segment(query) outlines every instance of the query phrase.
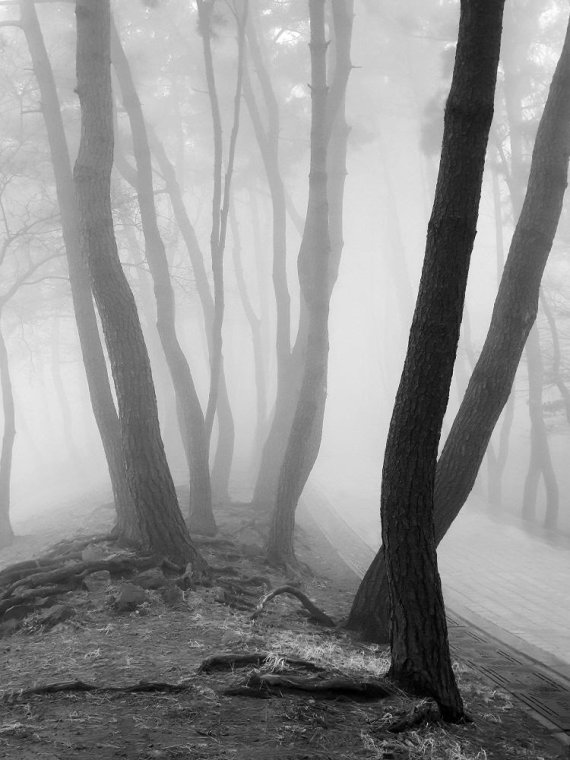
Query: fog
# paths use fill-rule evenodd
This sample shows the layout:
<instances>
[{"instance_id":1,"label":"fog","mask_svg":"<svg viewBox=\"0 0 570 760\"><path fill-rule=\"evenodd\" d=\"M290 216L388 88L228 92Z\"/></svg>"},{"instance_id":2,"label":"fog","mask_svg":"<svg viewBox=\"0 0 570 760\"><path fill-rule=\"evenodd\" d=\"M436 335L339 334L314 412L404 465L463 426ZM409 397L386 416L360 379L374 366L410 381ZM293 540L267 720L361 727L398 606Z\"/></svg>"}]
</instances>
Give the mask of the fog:
<instances>
[{"instance_id":1,"label":"fog","mask_svg":"<svg viewBox=\"0 0 570 760\"><path fill-rule=\"evenodd\" d=\"M445 98L448 91L459 9L457 2L356 3L346 115L350 130L344 203L344 248L330 311L330 349L323 440L308 484L326 497L332 507L375 549L379 535L379 501L382 458L418 285L436 177ZM91 410L68 286L65 259L60 257L29 274L1 312L14 392L16 421L10 513L17 534L37 514L90 498L95 506L112 498L103 449ZM270 193L250 114L243 101L230 204L238 225L229 229L225 258L224 366L236 434L230 484L230 496L240 502L251 500L277 389L275 347L276 315L272 278L272 211ZM211 220L212 131L199 37L193 4L167 0L144 3L116 3L115 16L145 115L174 164L189 217L194 226L210 281L209 240ZM0 271L2 295L38 259L63 250L54 184L37 88L22 31L4 24L0 34L3 239L15 238L5 249ZM512 158L505 98L505 68L501 67L458 357L442 439L443 444L487 332L498 283L497 224L506 255L514 226L506 172ZM262 40L280 112L280 162L285 190L296 213L303 219L307 204L310 121L308 26L305 3L251 3L250 11ZM156 313L135 191L117 170L112 189L116 233L122 260L137 303L152 364L163 437L176 484L186 485L188 474L177 421L173 389L155 328ZM535 132L564 33L563 3L538 1L526 25L519 22L525 3L514 2L504 25L505 50L516 58L524 166L527 173ZM160 171L155 162L155 202L175 289L178 333L205 411L209 384L208 344L193 270ZM514 386L514 419L502 484L501 504L489 505L486 463L458 521L471 521L490 511L507 515L531 533L544 524L545 494L540 485L534 518L519 523L530 450L527 366L523 357ZM75 93L73 7L55 3L37 7L57 84L72 161L77 153L80 108ZM552 333L542 311L538 322L544 368L542 409L561 502L555 531L570 536L568 445L569 425L550 367L553 361ZM568 379L568 212L565 206L543 284L559 330L562 380ZM222 116L225 163L231 126L236 63L235 23L224 5L212 42ZM237 227L245 283L260 330L266 398L263 419L259 422L253 344L233 261ZM300 306L296 261L302 233L289 213L287 221L287 277L292 306L291 341L296 335ZM132 164L132 141L124 108L116 106L117 149ZM18 17L14 7L1 8L4 23ZM498 448L502 417L492 439ZM216 451L217 435L214 431L211 455Z\"/></svg>"}]
</instances>

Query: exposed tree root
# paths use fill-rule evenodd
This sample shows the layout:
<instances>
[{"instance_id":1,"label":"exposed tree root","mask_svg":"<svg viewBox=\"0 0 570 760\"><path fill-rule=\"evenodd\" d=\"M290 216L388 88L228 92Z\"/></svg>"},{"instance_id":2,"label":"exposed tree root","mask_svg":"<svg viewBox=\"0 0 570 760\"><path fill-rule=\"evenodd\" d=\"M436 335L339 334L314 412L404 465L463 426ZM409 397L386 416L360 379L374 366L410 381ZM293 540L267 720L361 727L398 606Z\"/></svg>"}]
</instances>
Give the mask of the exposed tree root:
<instances>
[{"instance_id":1,"label":"exposed tree root","mask_svg":"<svg viewBox=\"0 0 570 760\"><path fill-rule=\"evenodd\" d=\"M398 718L388 725L388 730L393 733L399 733L416 728L426 723L440 723L442 720L441 712L436 702L431 699L426 699L414 705L411 710Z\"/></svg>"},{"instance_id":2,"label":"exposed tree root","mask_svg":"<svg viewBox=\"0 0 570 760\"><path fill-rule=\"evenodd\" d=\"M251 653L235 653L219 654L213 655L203 660L198 669L198 673L208 673L214 670L232 670L236 667L251 665L260 666L264 663L276 660L284 664L295 667L302 667L308 670L320 672L325 671L322 667L303 659L286 656L275 655L274 653L262 652L253 652Z\"/></svg>"},{"instance_id":3,"label":"exposed tree root","mask_svg":"<svg viewBox=\"0 0 570 760\"><path fill-rule=\"evenodd\" d=\"M10 704L27 699L31 696L67 692L132 693L157 692L178 692L190 690L194 687L190 681L184 681L177 683L141 681L128 686L101 686L82 681L77 679L76 681L58 682L47 684L33 688L5 693L2 697L2 702Z\"/></svg>"},{"instance_id":4,"label":"exposed tree root","mask_svg":"<svg viewBox=\"0 0 570 760\"><path fill-rule=\"evenodd\" d=\"M328 627L336 627L335 622L312 602L305 594L295 587L290 585L285 585L277 588L265 595L260 601L251 617L251 621L257 619L261 613L270 601L277 596L283 594L289 594L296 597L302 604L305 609L309 612L312 619L319 624Z\"/></svg>"},{"instance_id":5,"label":"exposed tree root","mask_svg":"<svg viewBox=\"0 0 570 760\"><path fill-rule=\"evenodd\" d=\"M253 671L244 683L224 690L225 695L234 696L238 695L260 697L260 692L274 696L281 696L283 692L303 692L322 698L337 699L341 697L352 699L379 699L391 696L396 692L394 688L387 680L376 680L360 681L338 676L326 677L322 675L309 677Z\"/></svg>"}]
</instances>

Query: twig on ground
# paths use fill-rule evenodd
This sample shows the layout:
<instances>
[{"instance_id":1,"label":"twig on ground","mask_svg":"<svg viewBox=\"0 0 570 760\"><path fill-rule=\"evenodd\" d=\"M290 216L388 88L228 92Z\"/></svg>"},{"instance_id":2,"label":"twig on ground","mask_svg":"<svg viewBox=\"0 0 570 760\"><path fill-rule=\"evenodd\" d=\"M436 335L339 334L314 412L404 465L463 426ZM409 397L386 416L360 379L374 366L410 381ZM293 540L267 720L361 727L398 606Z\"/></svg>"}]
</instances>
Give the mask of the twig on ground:
<instances>
[{"instance_id":1,"label":"twig on ground","mask_svg":"<svg viewBox=\"0 0 570 760\"><path fill-rule=\"evenodd\" d=\"M325 613L316 606L305 594L295 587L290 585L285 585L277 588L268 593L261 599L254 612L251 616L251 620L257 619L268 603L277 596L283 594L289 594L296 597L310 614L312 619L321 625L328 627L336 627L335 622Z\"/></svg>"}]
</instances>

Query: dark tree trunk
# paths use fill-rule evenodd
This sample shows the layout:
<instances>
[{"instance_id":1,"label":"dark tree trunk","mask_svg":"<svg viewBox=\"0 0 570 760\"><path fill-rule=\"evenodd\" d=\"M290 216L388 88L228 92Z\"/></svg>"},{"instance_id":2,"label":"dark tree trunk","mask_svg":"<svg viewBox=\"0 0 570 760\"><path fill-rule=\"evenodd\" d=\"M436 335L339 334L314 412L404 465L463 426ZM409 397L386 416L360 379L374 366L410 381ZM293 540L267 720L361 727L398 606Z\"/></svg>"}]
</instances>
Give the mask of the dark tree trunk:
<instances>
[{"instance_id":1,"label":"dark tree trunk","mask_svg":"<svg viewBox=\"0 0 570 760\"><path fill-rule=\"evenodd\" d=\"M212 507L208 445L202 410L188 362L178 340L176 329L176 305L165 248L158 225L156 214L151 156L143 113L133 80L129 65L116 30L113 25L112 32L112 50L113 64L121 90L123 103L130 122L137 170L136 187L145 242L145 253L153 281L157 308L157 329L172 379L182 431L182 438L190 475L190 525L193 532L213 535L217 532Z\"/></svg>"},{"instance_id":2,"label":"dark tree trunk","mask_svg":"<svg viewBox=\"0 0 570 760\"><path fill-rule=\"evenodd\" d=\"M14 535L10 518L10 495L13 448L16 435L15 418L15 406L9 367L9 361L5 342L0 329L0 383L2 394L2 400L4 420L4 427L0 460L0 549L13 543Z\"/></svg>"},{"instance_id":3,"label":"dark tree trunk","mask_svg":"<svg viewBox=\"0 0 570 760\"><path fill-rule=\"evenodd\" d=\"M205 570L205 562L192 543L178 506L176 494L160 434L157 406L148 356L133 296L120 263L114 234L110 195L110 184L113 159L113 127L110 61L110 0L76 0L77 32L77 88L81 109L81 138L74 173L78 207L81 250L88 263L95 299L100 313L116 391L127 480L134 503L142 547L179 563L191 562L196 569Z\"/></svg>"},{"instance_id":4,"label":"dark tree trunk","mask_svg":"<svg viewBox=\"0 0 570 760\"><path fill-rule=\"evenodd\" d=\"M434 204L428 228L425 258L406 357L390 425L383 467L381 499L382 534L391 608L391 678L408 690L437 699L444 718L453 722L463 718L463 707L451 664L443 599L437 563L434 529L434 489L439 439L449 393L460 330L470 258L475 236L487 141L493 113L493 105L501 36L503 3L492 0L462 0L454 73L445 112L443 143Z\"/></svg>"},{"instance_id":5,"label":"dark tree trunk","mask_svg":"<svg viewBox=\"0 0 570 760\"><path fill-rule=\"evenodd\" d=\"M570 148L570 36L568 31L560 59L556 69L536 138L527 191L521 214L516 226L494 308L490 328L462 403L456 416L437 465L434 500L435 510L435 541L439 543L459 513L472 488L494 427L507 401L528 334L536 318L540 282L550 251L560 216L566 186ZM386 643L390 601L385 592L386 567L382 548L376 556L355 597L347 626L368 640Z\"/></svg>"},{"instance_id":6,"label":"dark tree trunk","mask_svg":"<svg viewBox=\"0 0 570 760\"><path fill-rule=\"evenodd\" d=\"M304 232L298 258L298 272L307 325L307 349L305 354L301 388L278 482L277 497L267 545L267 555L270 563L287 565L295 562L293 543L295 512L298 501L318 453L325 405L328 358L328 321L330 294L329 280L331 263L328 220L327 179L327 103L326 52L324 0L309 0L310 26L312 124L308 206Z\"/></svg>"},{"instance_id":7,"label":"dark tree trunk","mask_svg":"<svg viewBox=\"0 0 570 760\"><path fill-rule=\"evenodd\" d=\"M101 343L93 301L87 263L81 254L79 238L78 215L71 165L54 77L43 39L33 0L21 0L21 24L27 41L34 70L41 96L42 109L54 171L56 193L61 214L62 230L68 265L72 299L80 344L94 417L100 434L107 461L118 519L116 531L119 538L128 541L138 541L140 537L134 507L127 483L122 452L120 425L111 390L105 357Z\"/></svg>"}]
</instances>

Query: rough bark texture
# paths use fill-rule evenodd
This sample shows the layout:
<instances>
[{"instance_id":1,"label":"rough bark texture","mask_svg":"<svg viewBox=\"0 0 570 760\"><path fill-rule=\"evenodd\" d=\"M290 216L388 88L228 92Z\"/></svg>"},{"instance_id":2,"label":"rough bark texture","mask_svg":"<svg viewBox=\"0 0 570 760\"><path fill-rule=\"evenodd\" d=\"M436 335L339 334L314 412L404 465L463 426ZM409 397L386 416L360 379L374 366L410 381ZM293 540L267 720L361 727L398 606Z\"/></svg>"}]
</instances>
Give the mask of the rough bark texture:
<instances>
[{"instance_id":1,"label":"rough bark texture","mask_svg":"<svg viewBox=\"0 0 570 760\"><path fill-rule=\"evenodd\" d=\"M2 395L2 404L4 420L4 427L0 457L0 548L10 545L13 541L14 535L10 519L10 498L12 461L13 449L16 435L14 399L10 374L9 361L4 338L0 329L0 384Z\"/></svg>"},{"instance_id":2,"label":"rough bark texture","mask_svg":"<svg viewBox=\"0 0 570 760\"><path fill-rule=\"evenodd\" d=\"M570 40L568 32L551 86L536 138L527 190L521 214L515 229L493 312L489 330L462 403L456 416L437 465L435 485L435 537L438 544L459 513L472 489L494 427L507 401L527 337L536 317L540 283L557 228L566 187L570 146ZM360 586L354 601L347 626L369 640L383 642L387 640L389 602L386 592L386 567L381 549Z\"/></svg>"},{"instance_id":3,"label":"rough bark texture","mask_svg":"<svg viewBox=\"0 0 570 760\"><path fill-rule=\"evenodd\" d=\"M296 506L318 452L317 437L320 444L326 395L328 356L328 321L330 294L329 280L330 264L330 243L328 225L327 177L327 100L326 59L327 43L325 37L324 0L310 0L309 5L311 32L311 90L312 110L309 194L306 222L298 258L299 281L307 319L307 349L305 355L301 388L279 478L276 502L267 545L267 556L271 563L288 564L295 562L293 539Z\"/></svg>"},{"instance_id":4,"label":"rough bark texture","mask_svg":"<svg viewBox=\"0 0 570 760\"><path fill-rule=\"evenodd\" d=\"M382 534L391 606L391 677L407 689L436 699L446 720L462 719L463 707L451 665L442 592L437 565L433 512L437 453L457 349L471 252L475 236L487 141L491 123L501 35L503 3L492 0L463 0L453 77L445 112L443 143L434 203L428 229L424 263L405 362L389 430L383 469L381 499Z\"/></svg>"},{"instance_id":5,"label":"rough bark texture","mask_svg":"<svg viewBox=\"0 0 570 760\"><path fill-rule=\"evenodd\" d=\"M188 362L177 337L175 297L170 275L166 251L158 225L154 200L154 188L151 156L144 117L129 65L116 30L113 25L111 38L113 64L121 90L123 103L130 122L137 170L136 187L145 244L145 253L153 281L157 308L157 329L172 379L181 426L182 438L190 475L190 524L193 531L213 535L217 531L212 508L208 444L202 410Z\"/></svg>"},{"instance_id":6,"label":"rough bark texture","mask_svg":"<svg viewBox=\"0 0 570 760\"><path fill-rule=\"evenodd\" d=\"M72 171L55 82L33 0L21 0L21 23L28 45L33 67L41 97L42 110L54 171L56 193L61 215L62 231L67 258L72 299L80 344L94 417L100 434L108 466L118 519L117 534L120 539L131 541L140 538L132 500L127 483L122 453L120 426L110 386L105 357L101 343L92 296L87 263L81 254L79 239L78 214L73 183Z\"/></svg>"},{"instance_id":7,"label":"rough bark texture","mask_svg":"<svg viewBox=\"0 0 570 760\"><path fill-rule=\"evenodd\" d=\"M179 508L160 433L156 400L148 356L133 296L120 263L114 233L110 197L110 183L113 158L113 128L110 62L110 15L109 0L76 0L77 32L77 88L81 109L81 134L79 151L74 170L74 177L78 206L81 250L88 263L95 299L100 313L117 396L127 480L134 503L143 548L165 556L178 563L191 562L196 568L205 569L205 563L191 542Z\"/></svg>"}]
</instances>

